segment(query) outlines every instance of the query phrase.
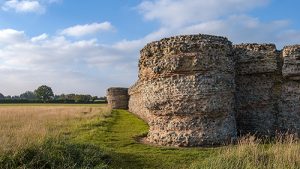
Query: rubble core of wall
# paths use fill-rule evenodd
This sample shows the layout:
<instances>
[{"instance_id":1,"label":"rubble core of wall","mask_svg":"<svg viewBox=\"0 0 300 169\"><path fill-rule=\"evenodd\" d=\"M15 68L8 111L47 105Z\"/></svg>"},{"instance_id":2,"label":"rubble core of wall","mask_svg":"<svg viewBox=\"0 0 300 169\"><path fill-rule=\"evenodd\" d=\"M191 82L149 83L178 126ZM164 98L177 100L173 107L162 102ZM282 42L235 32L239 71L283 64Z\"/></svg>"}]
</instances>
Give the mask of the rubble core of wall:
<instances>
[{"instance_id":1,"label":"rubble core of wall","mask_svg":"<svg viewBox=\"0 0 300 169\"><path fill-rule=\"evenodd\" d=\"M283 64L282 73L284 78L284 82L282 86L282 94L280 107L281 111L279 114L279 118L280 128L284 131L298 134L300 137L300 45L295 45L291 46L285 46L282 53L283 59Z\"/></svg>"},{"instance_id":2,"label":"rubble core of wall","mask_svg":"<svg viewBox=\"0 0 300 169\"><path fill-rule=\"evenodd\" d=\"M187 36L179 36L162 39L161 41L153 42L145 46L141 51L141 57L139 61L139 79L137 83L129 89L130 100L129 101L129 110L147 121L150 127L148 135L148 141L155 144L172 146L198 146L205 145L224 144L229 142L236 138L236 130L234 114L234 104L235 80L234 59L232 45L230 41L223 37L204 35L189 35Z\"/></svg>"},{"instance_id":3,"label":"rubble core of wall","mask_svg":"<svg viewBox=\"0 0 300 169\"><path fill-rule=\"evenodd\" d=\"M281 92L281 63L280 52L276 50L276 46L273 44L241 44L234 46L236 61L236 118L238 131L241 135L250 133L259 135L274 136L278 127L277 117L279 109L278 108L279 100Z\"/></svg>"},{"instance_id":4,"label":"rubble core of wall","mask_svg":"<svg viewBox=\"0 0 300 169\"><path fill-rule=\"evenodd\" d=\"M107 90L107 99L109 107L111 107L113 109L128 109L128 103L129 97L128 92L128 88L112 87L108 89Z\"/></svg>"}]
</instances>

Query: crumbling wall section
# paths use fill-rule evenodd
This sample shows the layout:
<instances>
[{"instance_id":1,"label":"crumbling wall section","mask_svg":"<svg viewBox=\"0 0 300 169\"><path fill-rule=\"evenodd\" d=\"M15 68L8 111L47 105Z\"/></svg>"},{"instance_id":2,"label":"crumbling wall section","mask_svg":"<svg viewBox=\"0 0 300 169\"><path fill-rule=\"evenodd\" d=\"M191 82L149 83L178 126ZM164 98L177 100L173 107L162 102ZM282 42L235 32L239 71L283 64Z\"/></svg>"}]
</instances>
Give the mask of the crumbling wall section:
<instances>
[{"instance_id":1,"label":"crumbling wall section","mask_svg":"<svg viewBox=\"0 0 300 169\"><path fill-rule=\"evenodd\" d=\"M278 128L277 118L279 110L278 106L281 93L281 65L280 52L276 50L275 44L241 44L234 46L236 58L236 118L238 131L241 135L248 134L247 133L268 136L273 136Z\"/></svg>"}]
</instances>

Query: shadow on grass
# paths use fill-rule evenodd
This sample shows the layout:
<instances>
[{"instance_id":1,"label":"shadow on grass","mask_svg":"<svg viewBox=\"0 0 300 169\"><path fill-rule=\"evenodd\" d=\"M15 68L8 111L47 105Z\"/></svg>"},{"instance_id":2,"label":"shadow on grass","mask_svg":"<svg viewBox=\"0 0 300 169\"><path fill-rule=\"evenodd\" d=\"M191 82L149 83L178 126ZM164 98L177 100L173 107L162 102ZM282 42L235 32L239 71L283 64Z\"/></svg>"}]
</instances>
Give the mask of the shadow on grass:
<instances>
[{"instance_id":1,"label":"shadow on grass","mask_svg":"<svg viewBox=\"0 0 300 169\"><path fill-rule=\"evenodd\" d=\"M112 159L113 163L110 166L110 168L115 168L115 169L119 168L126 169L151 168L157 168L152 164L154 163L148 162L144 159L139 156L141 155L136 155L133 153L128 153L114 152L109 155L113 158Z\"/></svg>"}]
</instances>

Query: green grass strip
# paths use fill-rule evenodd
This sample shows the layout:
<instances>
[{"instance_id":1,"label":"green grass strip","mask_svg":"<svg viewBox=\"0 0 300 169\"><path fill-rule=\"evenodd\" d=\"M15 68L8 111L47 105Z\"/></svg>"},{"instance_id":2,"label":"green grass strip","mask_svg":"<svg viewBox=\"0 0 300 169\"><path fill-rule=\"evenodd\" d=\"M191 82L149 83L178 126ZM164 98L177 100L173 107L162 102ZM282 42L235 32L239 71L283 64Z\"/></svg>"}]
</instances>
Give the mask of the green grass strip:
<instances>
[{"instance_id":1,"label":"green grass strip","mask_svg":"<svg viewBox=\"0 0 300 169\"><path fill-rule=\"evenodd\" d=\"M123 110L113 110L112 115L104 120L95 120L80 126L80 130L78 130L75 138L76 142L81 143L87 142L100 147L111 157L111 161L109 165L112 168L128 168L132 169L139 168L162 168L167 169L186 168L190 167L192 163L202 161L207 158L213 153L216 152L214 148L183 148L161 147L142 144L136 141L135 137L146 134L148 130L147 124L127 111Z\"/></svg>"}]
</instances>

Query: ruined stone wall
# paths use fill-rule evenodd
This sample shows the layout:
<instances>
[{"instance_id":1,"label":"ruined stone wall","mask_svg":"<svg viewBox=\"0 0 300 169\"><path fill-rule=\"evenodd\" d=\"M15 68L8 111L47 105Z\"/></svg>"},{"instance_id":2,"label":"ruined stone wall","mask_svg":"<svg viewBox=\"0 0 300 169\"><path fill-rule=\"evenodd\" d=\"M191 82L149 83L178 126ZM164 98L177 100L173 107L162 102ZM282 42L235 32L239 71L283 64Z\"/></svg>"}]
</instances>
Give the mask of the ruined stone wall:
<instances>
[{"instance_id":1,"label":"ruined stone wall","mask_svg":"<svg viewBox=\"0 0 300 169\"><path fill-rule=\"evenodd\" d=\"M274 44L247 44L233 45L224 37L205 35L201 35L178 36L164 39L147 44L141 51L141 57L139 61L139 79L129 90L129 110L147 122L150 127L147 140L152 143L160 145L177 146L195 146L223 144L236 138L237 132L241 135L250 133L262 136L274 136L276 132L288 132L300 135L300 45L288 46L281 51L277 50Z\"/></svg>"},{"instance_id":2,"label":"ruined stone wall","mask_svg":"<svg viewBox=\"0 0 300 169\"><path fill-rule=\"evenodd\" d=\"M133 86L129 88L129 93L130 97L129 102L129 111L135 114L142 119L147 122L151 119L151 115L146 107L144 103L146 98L144 97L142 97L143 87L143 82L139 81L133 85Z\"/></svg>"},{"instance_id":3,"label":"ruined stone wall","mask_svg":"<svg viewBox=\"0 0 300 169\"><path fill-rule=\"evenodd\" d=\"M273 136L278 128L277 119L278 111L279 113L278 105L281 92L281 63L280 52L276 50L275 44L242 44L234 46L236 58L236 118L238 131L241 135L250 133L252 134Z\"/></svg>"},{"instance_id":4,"label":"ruined stone wall","mask_svg":"<svg viewBox=\"0 0 300 169\"><path fill-rule=\"evenodd\" d=\"M284 78L282 88L282 94L280 108L281 110L279 114L279 120L280 128L284 131L294 133L300 135L300 45L295 45L293 46L288 46L284 47L282 54L284 60L283 63L282 73Z\"/></svg>"},{"instance_id":5,"label":"ruined stone wall","mask_svg":"<svg viewBox=\"0 0 300 169\"><path fill-rule=\"evenodd\" d=\"M191 35L189 36L180 36L163 39L159 41L148 44L141 52L141 57L139 63L139 80L129 91L130 96L129 106L129 110L136 114L147 121L150 127L148 138L149 142L161 145L184 146L197 146L204 145L223 144L236 138L236 125L234 115L234 94L235 88L234 77L235 73L234 66L234 57L232 51L232 44L225 38L216 36L200 35Z\"/></svg>"},{"instance_id":6,"label":"ruined stone wall","mask_svg":"<svg viewBox=\"0 0 300 169\"><path fill-rule=\"evenodd\" d=\"M128 88L127 88L112 87L107 90L107 99L109 107L111 107L113 109L128 109L128 103L129 97L128 92Z\"/></svg>"}]
</instances>

